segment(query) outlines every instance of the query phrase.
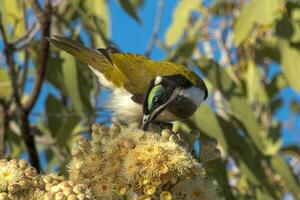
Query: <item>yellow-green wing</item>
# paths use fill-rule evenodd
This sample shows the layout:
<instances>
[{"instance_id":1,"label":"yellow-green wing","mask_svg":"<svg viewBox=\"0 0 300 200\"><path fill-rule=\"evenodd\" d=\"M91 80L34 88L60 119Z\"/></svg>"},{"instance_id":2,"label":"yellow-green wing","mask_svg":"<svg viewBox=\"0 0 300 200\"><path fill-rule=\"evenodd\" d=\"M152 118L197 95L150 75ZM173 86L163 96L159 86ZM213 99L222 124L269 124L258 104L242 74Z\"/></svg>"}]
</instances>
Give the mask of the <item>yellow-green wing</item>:
<instances>
[{"instance_id":1,"label":"yellow-green wing","mask_svg":"<svg viewBox=\"0 0 300 200\"><path fill-rule=\"evenodd\" d=\"M149 82L157 76L163 76L168 75L181 74L191 81L196 85L204 84L198 76L186 67L173 63L165 61L153 61L141 55L124 53L113 53L105 56L96 50L88 48L73 40L63 37L55 36L49 39L49 41L59 48L72 55L82 62L89 65L96 70L102 73L107 80L112 82L117 87L124 87L128 91L135 96L143 95L147 89ZM106 56L110 56L109 60Z\"/></svg>"},{"instance_id":2,"label":"yellow-green wing","mask_svg":"<svg viewBox=\"0 0 300 200\"><path fill-rule=\"evenodd\" d=\"M72 55L81 62L91 66L92 67L103 74L107 80L111 81L116 87L121 87L123 84L124 80L124 76L117 67L102 54L96 50L89 48L88 48L73 40L63 37L58 36L54 36L48 39L48 40L57 47L63 50Z\"/></svg>"},{"instance_id":3,"label":"yellow-green wing","mask_svg":"<svg viewBox=\"0 0 300 200\"><path fill-rule=\"evenodd\" d=\"M125 78L124 83L124 88L134 95L144 94L148 86L149 82L157 76L164 76L168 75L181 74L191 81L194 85L200 85L203 83L195 73L187 68L181 65L174 63L166 61L154 61L147 58L141 55L134 54L118 53L111 54L111 58L113 62L119 69L123 73Z\"/></svg>"}]
</instances>

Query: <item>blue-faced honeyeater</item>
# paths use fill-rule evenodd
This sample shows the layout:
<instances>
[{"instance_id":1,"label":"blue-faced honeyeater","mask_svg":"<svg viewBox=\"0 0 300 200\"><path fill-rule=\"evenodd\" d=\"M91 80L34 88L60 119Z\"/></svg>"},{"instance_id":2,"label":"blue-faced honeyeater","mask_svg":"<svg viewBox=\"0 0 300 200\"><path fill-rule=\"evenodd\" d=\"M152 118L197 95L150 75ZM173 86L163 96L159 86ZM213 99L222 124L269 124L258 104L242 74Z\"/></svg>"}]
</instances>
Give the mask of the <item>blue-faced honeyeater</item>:
<instances>
[{"instance_id":1,"label":"blue-faced honeyeater","mask_svg":"<svg viewBox=\"0 0 300 200\"><path fill-rule=\"evenodd\" d=\"M141 55L129 53L121 53L116 49L111 47L104 49L93 49L85 47L77 42L67 38L58 36L54 36L48 39L54 45L72 55L80 61L88 65L98 78L101 85L111 89L111 98L107 106L113 113L113 115L119 122L133 126L139 126L146 131L151 123L167 123L175 121L188 119L196 110L207 97L208 93L206 86L203 80L188 68L178 64L166 61L154 61Z\"/></svg>"}]
</instances>

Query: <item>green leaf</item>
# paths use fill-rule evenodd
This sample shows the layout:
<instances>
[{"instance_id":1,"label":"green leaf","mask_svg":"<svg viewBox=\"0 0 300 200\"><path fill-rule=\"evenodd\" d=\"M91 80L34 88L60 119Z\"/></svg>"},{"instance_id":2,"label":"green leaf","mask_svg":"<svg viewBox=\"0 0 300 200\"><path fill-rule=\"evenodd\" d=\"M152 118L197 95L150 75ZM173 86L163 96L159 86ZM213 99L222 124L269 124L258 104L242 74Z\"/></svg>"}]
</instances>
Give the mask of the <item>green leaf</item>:
<instances>
[{"instance_id":1,"label":"green leaf","mask_svg":"<svg viewBox=\"0 0 300 200\"><path fill-rule=\"evenodd\" d=\"M143 6L145 2L144 0L130 0L134 6L134 7L138 8Z\"/></svg>"},{"instance_id":2,"label":"green leaf","mask_svg":"<svg viewBox=\"0 0 300 200\"><path fill-rule=\"evenodd\" d=\"M259 185L260 183L259 176L258 178L258 173L256 173L256 171L251 170L250 166L248 166L242 159L240 160L239 161L239 165L240 169L245 176L246 174L247 179L253 184L255 185Z\"/></svg>"},{"instance_id":3,"label":"green leaf","mask_svg":"<svg viewBox=\"0 0 300 200\"><path fill-rule=\"evenodd\" d=\"M47 66L48 64L46 75L46 80L50 82L51 84L62 92L62 94L66 95L67 93L64 83L63 79L62 68L63 64L63 60L60 56L60 54L56 53L55 56L53 56L54 52L48 57L48 59Z\"/></svg>"},{"instance_id":4,"label":"green leaf","mask_svg":"<svg viewBox=\"0 0 300 200\"><path fill-rule=\"evenodd\" d=\"M180 38L183 34L185 30L186 29L190 19L191 12L199 9L201 5L201 1L199 0L183 0L179 1L173 13L172 22L167 31L165 35L165 41L168 46L170 46L176 43Z\"/></svg>"},{"instance_id":5,"label":"green leaf","mask_svg":"<svg viewBox=\"0 0 300 200\"><path fill-rule=\"evenodd\" d=\"M228 146L224 135L226 134L222 128L219 123L216 115L207 104L202 104L197 110L190 120L189 120L188 124L193 127L196 127L210 136L218 140L218 141L221 145L223 147L227 150Z\"/></svg>"},{"instance_id":6,"label":"green leaf","mask_svg":"<svg viewBox=\"0 0 300 200\"><path fill-rule=\"evenodd\" d=\"M211 117L214 113L205 109L198 113L200 114L194 116L191 120L187 122L192 129L196 128L200 130L206 134L214 137L220 142L221 146L228 147L226 149L239 165L241 170L243 174L247 175L247 179L254 185L262 185L266 191L270 196L275 197L274 191L272 189L272 185L268 182L267 177L263 168L261 165L261 161L263 157L261 155L250 141L250 140L244 137L239 134L239 127L237 127L235 123L232 123L232 120L227 121L216 115L213 117ZM199 111L200 109L204 104L199 107ZM204 106L208 108L210 107Z\"/></svg>"},{"instance_id":7,"label":"green leaf","mask_svg":"<svg viewBox=\"0 0 300 200\"><path fill-rule=\"evenodd\" d=\"M254 25L255 17L255 16L253 13L254 6L252 2L250 2L243 7L234 25L233 31L234 35L234 41L236 45L240 45L250 34Z\"/></svg>"},{"instance_id":8,"label":"green leaf","mask_svg":"<svg viewBox=\"0 0 300 200\"><path fill-rule=\"evenodd\" d=\"M271 59L278 63L280 62L280 52L278 46L278 38L276 37L270 36L266 36L268 37L258 38L256 48L256 55L259 60L260 61L264 60L266 57Z\"/></svg>"},{"instance_id":9,"label":"green leaf","mask_svg":"<svg viewBox=\"0 0 300 200\"><path fill-rule=\"evenodd\" d=\"M5 27L4 26L7 35L10 40L17 38L23 35L25 31L25 22L24 20L23 11L20 5L20 1L16 0L9 0L11 1L3 0L5 1L0 1L0 10L1 16L3 20ZM10 27L13 27L13 31L12 34L8 31Z\"/></svg>"},{"instance_id":10,"label":"green leaf","mask_svg":"<svg viewBox=\"0 0 300 200\"><path fill-rule=\"evenodd\" d=\"M297 101L293 99L290 104L290 107L291 111L295 113L296 114L300 113L300 103Z\"/></svg>"},{"instance_id":11,"label":"green leaf","mask_svg":"<svg viewBox=\"0 0 300 200\"><path fill-rule=\"evenodd\" d=\"M276 24L275 31L277 32L275 32L277 36L282 37L287 39L291 37L293 34L293 25L291 19L287 16L283 16Z\"/></svg>"},{"instance_id":12,"label":"green leaf","mask_svg":"<svg viewBox=\"0 0 300 200\"><path fill-rule=\"evenodd\" d=\"M273 200L273 197L269 196L264 190L263 192L261 188L256 188L255 191L256 196L256 200Z\"/></svg>"},{"instance_id":13,"label":"green leaf","mask_svg":"<svg viewBox=\"0 0 300 200\"><path fill-rule=\"evenodd\" d=\"M107 37L111 36L110 35L110 18L108 4L106 0L85 0L84 3L83 9L86 14L82 14L83 22L84 23L86 28L90 33L92 37L92 42L95 48L96 47L104 47L108 44L106 44Z\"/></svg>"},{"instance_id":14,"label":"green leaf","mask_svg":"<svg viewBox=\"0 0 300 200\"><path fill-rule=\"evenodd\" d=\"M280 17L281 13L280 11L283 7L284 5L284 1L282 0L254 0L244 5L242 9L239 16L238 17L234 26L234 40L237 46L238 45L239 45L248 38L255 24L262 25L271 25L276 19Z\"/></svg>"},{"instance_id":15,"label":"green leaf","mask_svg":"<svg viewBox=\"0 0 300 200\"><path fill-rule=\"evenodd\" d=\"M264 153L265 145L264 145L262 136L260 128L256 118L250 105L247 103L246 98L237 96L233 96L229 99L229 103L232 110L237 120L238 121L242 123L241 126L249 137L251 138L253 142L262 153Z\"/></svg>"},{"instance_id":16,"label":"green leaf","mask_svg":"<svg viewBox=\"0 0 300 200\"><path fill-rule=\"evenodd\" d=\"M46 109L47 117L48 127L53 138L54 137L58 134L58 131L62 125L62 117L56 117L52 115L55 114L62 114L62 106L58 99L51 95L48 95L47 99L46 100Z\"/></svg>"},{"instance_id":17,"label":"green leaf","mask_svg":"<svg viewBox=\"0 0 300 200\"><path fill-rule=\"evenodd\" d=\"M130 16L140 24L142 24L142 22L137 14L134 6L130 0L118 0L119 3L124 10L125 11L126 11L129 16Z\"/></svg>"},{"instance_id":18,"label":"green leaf","mask_svg":"<svg viewBox=\"0 0 300 200\"><path fill-rule=\"evenodd\" d=\"M300 8L295 8L297 9L293 9L291 13L291 18L296 21L300 21Z\"/></svg>"},{"instance_id":19,"label":"green leaf","mask_svg":"<svg viewBox=\"0 0 300 200\"><path fill-rule=\"evenodd\" d=\"M188 38L184 41L178 45L174 51L172 51L172 56L171 54L169 60L173 61L171 62L182 63L186 63L187 60L190 59L197 45L198 40L196 38L190 37L192 38Z\"/></svg>"},{"instance_id":20,"label":"green leaf","mask_svg":"<svg viewBox=\"0 0 300 200\"><path fill-rule=\"evenodd\" d=\"M266 90L266 91L270 99L272 98L280 91L284 88L287 87L287 83L283 74L281 73L279 74L277 74L272 80L268 85L267 83Z\"/></svg>"},{"instance_id":21,"label":"green leaf","mask_svg":"<svg viewBox=\"0 0 300 200\"><path fill-rule=\"evenodd\" d=\"M8 75L6 70L2 67L0 67L0 98L6 98L10 97L10 96L12 93L12 91L10 79Z\"/></svg>"},{"instance_id":22,"label":"green leaf","mask_svg":"<svg viewBox=\"0 0 300 200\"><path fill-rule=\"evenodd\" d=\"M283 16L280 20L276 25L276 35L277 35L282 38L290 40L292 43L296 43L300 42L300 27L299 22L297 22L293 20L288 16Z\"/></svg>"},{"instance_id":23,"label":"green leaf","mask_svg":"<svg viewBox=\"0 0 300 200\"><path fill-rule=\"evenodd\" d=\"M288 188L292 191L296 198L296 199L300 198L300 185L296 177L293 173L292 170L284 160L282 156L278 155L276 155L271 158L271 165L277 174L278 173L281 177L281 178L285 180L285 182L288 186Z\"/></svg>"},{"instance_id":24,"label":"green leaf","mask_svg":"<svg viewBox=\"0 0 300 200\"><path fill-rule=\"evenodd\" d=\"M282 69L288 83L299 93L300 93L300 78L299 80L300 73L300 69L298 66L298 65L300 61L300 54L299 50L291 46L288 41L282 40L281 40L279 45L281 54L281 63Z\"/></svg>"},{"instance_id":25,"label":"green leaf","mask_svg":"<svg viewBox=\"0 0 300 200\"><path fill-rule=\"evenodd\" d=\"M254 0L253 3L255 5L254 10L255 8L255 14L251 14L255 16L255 22L260 25L270 25L277 19L281 16L281 10L283 9L284 5L284 0Z\"/></svg>"},{"instance_id":26,"label":"green leaf","mask_svg":"<svg viewBox=\"0 0 300 200\"><path fill-rule=\"evenodd\" d=\"M87 113L87 111L82 100L82 99L79 88L82 83L79 82L78 73L78 68L75 60L72 56L67 54L68 53L61 52L61 56L64 60L63 67L62 69L64 81L68 94L70 97L78 114L84 118Z\"/></svg>"},{"instance_id":27,"label":"green leaf","mask_svg":"<svg viewBox=\"0 0 300 200\"><path fill-rule=\"evenodd\" d=\"M248 63L247 67L247 71L244 78L246 82L247 86L247 96L248 102L253 103L254 101L258 101L259 103L264 104L269 100L267 96L266 92L261 82L262 76L261 72L259 70L258 66L255 65L254 61L250 60Z\"/></svg>"},{"instance_id":28,"label":"green leaf","mask_svg":"<svg viewBox=\"0 0 300 200\"><path fill-rule=\"evenodd\" d=\"M235 200L237 198L235 198L230 185L229 182L230 176L228 172L227 174L227 167L228 165L227 160L219 159L217 159L213 161L206 164L208 165L207 167L208 175L212 174L213 177L217 180L218 184L218 191L220 188L220 193L224 195L225 199Z\"/></svg>"},{"instance_id":29,"label":"green leaf","mask_svg":"<svg viewBox=\"0 0 300 200\"><path fill-rule=\"evenodd\" d=\"M63 126L61 126L59 130L56 138L59 145L60 146L66 146L67 143L68 145L69 140L68 140L73 132L73 131L76 127L80 121L80 118L78 116L74 115L71 115L63 119Z\"/></svg>"},{"instance_id":30,"label":"green leaf","mask_svg":"<svg viewBox=\"0 0 300 200\"><path fill-rule=\"evenodd\" d=\"M200 59L198 65L205 74L212 85L216 88L221 91L223 95L227 98L231 109L233 113L233 117L235 118L247 135L251 136L250 137L257 147L262 153L264 149L263 141L260 132L259 125L251 107L247 102L245 95L241 87L233 81L230 77L228 72L223 68L218 65L218 64L211 60L205 59Z\"/></svg>"}]
</instances>

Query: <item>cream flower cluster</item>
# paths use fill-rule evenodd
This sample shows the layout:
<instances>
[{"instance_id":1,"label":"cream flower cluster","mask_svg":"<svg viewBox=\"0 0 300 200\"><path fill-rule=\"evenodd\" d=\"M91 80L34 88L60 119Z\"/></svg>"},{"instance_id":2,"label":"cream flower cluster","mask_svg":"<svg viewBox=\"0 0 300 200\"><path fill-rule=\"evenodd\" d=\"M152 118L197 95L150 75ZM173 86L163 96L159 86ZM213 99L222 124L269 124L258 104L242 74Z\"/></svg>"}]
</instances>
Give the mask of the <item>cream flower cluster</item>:
<instances>
[{"instance_id":1,"label":"cream flower cluster","mask_svg":"<svg viewBox=\"0 0 300 200\"><path fill-rule=\"evenodd\" d=\"M177 143L173 132L164 130L161 135L153 133L146 133L140 130L122 129L114 123L110 129L98 125L94 125L92 135L92 140L81 139L78 146L73 151L73 158L69 165L69 180L76 182L82 182L90 188L92 193L96 199L115 200L121 199L138 200L148 200L152 199L171 200L210 200L217 199L216 191L211 182L206 179L202 166L183 148Z\"/></svg>"},{"instance_id":2,"label":"cream flower cluster","mask_svg":"<svg viewBox=\"0 0 300 200\"><path fill-rule=\"evenodd\" d=\"M31 167L23 160L0 161L0 200L36 200L40 199L51 200L141 200L213 200L217 199L216 189L211 182L207 179L201 164L194 159L188 149L192 149L181 138L170 130L164 130L159 134L124 128L115 123L109 128L95 124L92 128L92 139L88 140L84 138L80 139L72 151L72 159L68 166L69 177L67 179L54 173L46 175L39 175L35 169ZM211 157L209 152L214 152L215 146L212 144L213 148L206 148L205 157Z\"/></svg>"},{"instance_id":3,"label":"cream flower cluster","mask_svg":"<svg viewBox=\"0 0 300 200\"><path fill-rule=\"evenodd\" d=\"M89 190L83 184L73 183L72 181L68 181L64 178L55 174L43 175L39 175L36 170L32 167L28 166L27 162L23 160L16 161L15 159L8 161L4 159L0 161L0 200L39 200L43 199L48 200L61 200L65 199L70 200L84 200L93 199L93 198Z\"/></svg>"}]
</instances>

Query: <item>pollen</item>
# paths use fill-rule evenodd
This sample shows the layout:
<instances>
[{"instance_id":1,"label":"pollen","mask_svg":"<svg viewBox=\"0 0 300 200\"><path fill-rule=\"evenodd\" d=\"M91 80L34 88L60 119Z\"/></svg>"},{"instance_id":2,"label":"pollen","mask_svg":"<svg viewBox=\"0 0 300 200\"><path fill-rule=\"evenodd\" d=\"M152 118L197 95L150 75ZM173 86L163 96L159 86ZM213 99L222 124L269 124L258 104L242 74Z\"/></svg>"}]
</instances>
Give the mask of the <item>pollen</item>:
<instances>
[{"instance_id":1,"label":"pollen","mask_svg":"<svg viewBox=\"0 0 300 200\"><path fill-rule=\"evenodd\" d=\"M149 195L153 195L155 193L156 189L157 188L151 185L146 185L148 186L145 186L144 190L144 194Z\"/></svg>"},{"instance_id":2,"label":"pollen","mask_svg":"<svg viewBox=\"0 0 300 200\"><path fill-rule=\"evenodd\" d=\"M172 196L170 192L166 191L163 191L160 195L160 200L172 200Z\"/></svg>"}]
</instances>

